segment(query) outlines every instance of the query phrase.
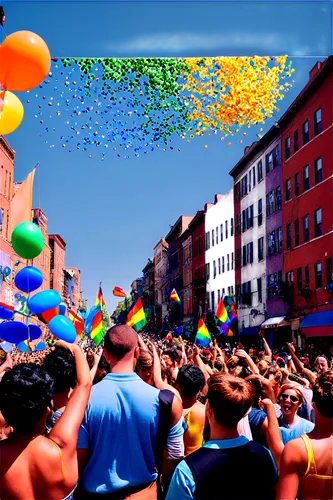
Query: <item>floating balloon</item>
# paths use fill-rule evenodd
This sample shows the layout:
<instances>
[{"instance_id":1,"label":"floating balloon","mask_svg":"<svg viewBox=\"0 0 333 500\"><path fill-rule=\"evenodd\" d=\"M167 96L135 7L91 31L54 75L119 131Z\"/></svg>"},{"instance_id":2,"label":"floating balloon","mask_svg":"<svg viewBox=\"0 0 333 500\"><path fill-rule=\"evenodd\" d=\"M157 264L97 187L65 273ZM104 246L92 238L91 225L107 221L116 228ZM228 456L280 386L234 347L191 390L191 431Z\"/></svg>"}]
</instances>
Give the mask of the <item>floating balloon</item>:
<instances>
[{"instance_id":1,"label":"floating balloon","mask_svg":"<svg viewBox=\"0 0 333 500\"><path fill-rule=\"evenodd\" d=\"M67 307L65 303L61 303L59 306L59 314L65 316L67 311Z\"/></svg>"},{"instance_id":2,"label":"floating balloon","mask_svg":"<svg viewBox=\"0 0 333 500\"><path fill-rule=\"evenodd\" d=\"M35 347L33 351L34 352L36 352L44 350L46 347L46 346L45 342L41 341L35 346Z\"/></svg>"},{"instance_id":3,"label":"floating balloon","mask_svg":"<svg viewBox=\"0 0 333 500\"><path fill-rule=\"evenodd\" d=\"M1 306L0 307L0 318L3 319L8 320L12 319L14 315L14 311L5 307Z\"/></svg>"},{"instance_id":4,"label":"floating balloon","mask_svg":"<svg viewBox=\"0 0 333 500\"><path fill-rule=\"evenodd\" d=\"M38 293L29 299L27 304L30 311L34 314L41 314L45 312L58 307L61 302L61 297L57 291L53 290L47 290Z\"/></svg>"},{"instance_id":5,"label":"floating balloon","mask_svg":"<svg viewBox=\"0 0 333 500\"><path fill-rule=\"evenodd\" d=\"M14 228L13 232L11 236L11 243L16 253L21 257L25 259L33 259L39 255L42 251L44 247L44 240L43 235L39 227L35 224L31 222L22 222Z\"/></svg>"},{"instance_id":6,"label":"floating balloon","mask_svg":"<svg viewBox=\"0 0 333 500\"><path fill-rule=\"evenodd\" d=\"M53 318L48 325L49 329L53 335L62 340L69 343L73 343L76 338L76 331L74 326L72 322L67 318L61 315L60 315Z\"/></svg>"},{"instance_id":7,"label":"floating balloon","mask_svg":"<svg viewBox=\"0 0 333 500\"><path fill-rule=\"evenodd\" d=\"M29 350L29 346L28 341L24 341L19 343L16 345L16 348L20 351L24 353L27 353Z\"/></svg>"},{"instance_id":8,"label":"floating balloon","mask_svg":"<svg viewBox=\"0 0 333 500\"><path fill-rule=\"evenodd\" d=\"M24 109L22 104L19 98L11 92L7 91L0 94L0 104L2 104L2 110L0 109L0 135L6 135L10 134L16 130L20 125L23 119L24 113Z\"/></svg>"},{"instance_id":9,"label":"floating balloon","mask_svg":"<svg viewBox=\"0 0 333 500\"><path fill-rule=\"evenodd\" d=\"M5 322L0 324L0 338L10 343L17 344L24 341L28 339L28 329L27 325L21 322L15 321Z\"/></svg>"},{"instance_id":10,"label":"floating balloon","mask_svg":"<svg viewBox=\"0 0 333 500\"><path fill-rule=\"evenodd\" d=\"M9 276L10 276L10 275L12 271L12 269L8 266L2 267L0 264L0 275L2 274L5 278Z\"/></svg>"},{"instance_id":11,"label":"floating balloon","mask_svg":"<svg viewBox=\"0 0 333 500\"><path fill-rule=\"evenodd\" d=\"M17 273L15 277L15 286L20 290L27 293L33 292L41 286L43 282L43 276L41 272L36 268L32 266L26 266Z\"/></svg>"},{"instance_id":12,"label":"floating balloon","mask_svg":"<svg viewBox=\"0 0 333 500\"><path fill-rule=\"evenodd\" d=\"M30 324L29 326L28 324L29 340L32 341L39 339L42 335L42 331L40 327L36 325L32 324Z\"/></svg>"},{"instance_id":13,"label":"floating balloon","mask_svg":"<svg viewBox=\"0 0 333 500\"><path fill-rule=\"evenodd\" d=\"M31 89L39 85L45 78L48 74L51 63L51 58L49 50L43 39L38 35L29 31L17 31L6 37L0 48L0 82L4 88L12 91L23 92Z\"/></svg>"}]
</instances>

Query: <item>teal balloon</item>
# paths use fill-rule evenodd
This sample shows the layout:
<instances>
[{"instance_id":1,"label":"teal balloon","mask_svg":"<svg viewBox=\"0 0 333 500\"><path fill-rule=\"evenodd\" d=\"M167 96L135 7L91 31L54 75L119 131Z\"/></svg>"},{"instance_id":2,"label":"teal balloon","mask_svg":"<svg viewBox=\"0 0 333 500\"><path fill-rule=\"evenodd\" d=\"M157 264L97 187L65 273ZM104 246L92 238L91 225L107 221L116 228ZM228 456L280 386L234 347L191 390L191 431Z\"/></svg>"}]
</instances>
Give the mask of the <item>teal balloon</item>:
<instances>
[{"instance_id":1,"label":"teal balloon","mask_svg":"<svg viewBox=\"0 0 333 500\"><path fill-rule=\"evenodd\" d=\"M29 349L28 345L23 341L23 342L18 343L16 346L17 349L23 353L27 353Z\"/></svg>"},{"instance_id":2,"label":"teal balloon","mask_svg":"<svg viewBox=\"0 0 333 500\"><path fill-rule=\"evenodd\" d=\"M14 281L17 288L25 293L29 293L34 291L38 289L42 285L43 281L43 276L40 270L32 266L26 266L17 273Z\"/></svg>"},{"instance_id":3,"label":"teal balloon","mask_svg":"<svg viewBox=\"0 0 333 500\"><path fill-rule=\"evenodd\" d=\"M9 342L13 344L17 344L24 341L28 339L28 329L27 325L21 322L15 321L5 322L0 324L0 338L5 341Z\"/></svg>"},{"instance_id":4,"label":"teal balloon","mask_svg":"<svg viewBox=\"0 0 333 500\"><path fill-rule=\"evenodd\" d=\"M59 306L59 313L60 315L64 315L65 316L67 311L67 307L66 304L62 303Z\"/></svg>"},{"instance_id":5,"label":"teal balloon","mask_svg":"<svg viewBox=\"0 0 333 500\"><path fill-rule=\"evenodd\" d=\"M31 222L22 222L14 228L11 237L11 243L13 248L17 254L21 257L25 259L33 259L39 255L42 251L44 247L44 238L42 233L39 227L35 224Z\"/></svg>"},{"instance_id":6,"label":"teal balloon","mask_svg":"<svg viewBox=\"0 0 333 500\"><path fill-rule=\"evenodd\" d=\"M69 319L62 315L58 315L51 319L48 325L48 327L52 334L61 340L69 343L73 343L76 338L76 330L73 324Z\"/></svg>"},{"instance_id":7,"label":"teal balloon","mask_svg":"<svg viewBox=\"0 0 333 500\"><path fill-rule=\"evenodd\" d=\"M40 342L36 345L34 351L32 352L40 351L44 350L46 347L46 346L45 342L42 341Z\"/></svg>"},{"instance_id":8,"label":"teal balloon","mask_svg":"<svg viewBox=\"0 0 333 500\"><path fill-rule=\"evenodd\" d=\"M14 312L13 311L8 309L5 307L0 306L0 319L9 320L13 318L14 314Z\"/></svg>"},{"instance_id":9,"label":"teal balloon","mask_svg":"<svg viewBox=\"0 0 333 500\"><path fill-rule=\"evenodd\" d=\"M28 300L27 305L30 311L34 314L40 314L55 308L58 307L61 302L61 297L57 291L51 290L47 290L38 293L32 297Z\"/></svg>"},{"instance_id":10,"label":"teal balloon","mask_svg":"<svg viewBox=\"0 0 333 500\"><path fill-rule=\"evenodd\" d=\"M42 336L42 331L40 327L36 325L32 324L31 323L28 327L29 337L30 341L32 341L36 340Z\"/></svg>"}]
</instances>

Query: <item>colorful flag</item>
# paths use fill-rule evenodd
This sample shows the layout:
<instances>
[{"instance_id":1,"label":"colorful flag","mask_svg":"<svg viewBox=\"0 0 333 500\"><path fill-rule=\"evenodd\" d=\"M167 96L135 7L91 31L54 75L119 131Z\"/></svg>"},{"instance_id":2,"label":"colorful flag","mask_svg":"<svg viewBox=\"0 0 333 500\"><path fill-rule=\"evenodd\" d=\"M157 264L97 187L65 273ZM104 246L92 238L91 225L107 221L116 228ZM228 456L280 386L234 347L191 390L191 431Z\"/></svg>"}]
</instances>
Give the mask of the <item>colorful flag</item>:
<instances>
[{"instance_id":1,"label":"colorful flag","mask_svg":"<svg viewBox=\"0 0 333 500\"><path fill-rule=\"evenodd\" d=\"M219 320L223 323L225 323L228 317L228 313L225 307L222 299L220 299L216 315Z\"/></svg>"},{"instance_id":2,"label":"colorful flag","mask_svg":"<svg viewBox=\"0 0 333 500\"><path fill-rule=\"evenodd\" d=\"M126 325L127 325L133 328L138 332L139 331L145 326L147 322L145 313L143 307L142 302L140 297L137 301L130 309L127 316Z\"/></svg>"},{"instance_id":3,"label":"colorful flag","mask_svg":"<svg viewBox=\"0 0 333 500\"><path fill-rule=\"evenodd\" d=\"M12 232L15 227L22 222L28 221L32 221L32 207L33 185L35 172L36 168L34 168L28 175L19 187L17 191L14 195L10 203L10 209L9 226L8 239L10 240Z\"/></svg>"},{"instance_id":4,"label":"colorful flag","mask_svg":"<svg viewBox=\"0 0 333 500\"><path fill-rule=\"evenodd\" d=\"M202 319L200 319L198 324L198 328L195 340L195 343L203 347L208 345L211 341L211 336L205 324Z\"/></svg>"},{"instance_id":5,"label":"colorful flag","mask_svg":"<svg viewBox=\"0 0 333 500\"><path fill-rule=\"evenodd\" d=\"M98 294L96 300L95 306L98 307L100 305L101 307L106 306L106 303L104 299L101 287L101 282L100 284Z\"/></svg>"},{"instance_id":6,"label":"colorful flag","mask_svg":"<svg viewBox=\"0 0 333 500\"><path fill-rule=\"evenodd\" d=\"M84 331L84 321L81 313L78 311L75 313L72 309L68 311L68 316L69 320L73 323L77 333L77 335L81 335Z\"/></svg>"},{"instance_id":7,"label":"colorful flag","mask_svg":"<svg viewBox=\"0 0 333 500\"><path fill-rule=\"evenodd\" d=\"M44 312L40 314L37 314L37 318L42 322L46 324L48 324L51 320L54 317L58 315L59 315L59 306L56 307L50 310Z\"/></svg>"},{"instance_id":8,"label":"colorful flag","mask_svg":"<svg viewBox=\"0 0 333 500\"><path fill-rule=\"evenodd\" d=\"M176 302L180 303L181 302L179 297L175 289L173 289L170 295L170 300Z\"/></svg>"},{"instance_id":9,"label":"colorful flag","mask_svg":"<svg viewBox=\"0 0 333 500\"><path fill-rule=\"evenodd\" d=\"M121 297L126 298L127 295L126 294L123 290L122 288L115 286L113 290L113 295L117 297Z\"/></svg>"}]
</instances>

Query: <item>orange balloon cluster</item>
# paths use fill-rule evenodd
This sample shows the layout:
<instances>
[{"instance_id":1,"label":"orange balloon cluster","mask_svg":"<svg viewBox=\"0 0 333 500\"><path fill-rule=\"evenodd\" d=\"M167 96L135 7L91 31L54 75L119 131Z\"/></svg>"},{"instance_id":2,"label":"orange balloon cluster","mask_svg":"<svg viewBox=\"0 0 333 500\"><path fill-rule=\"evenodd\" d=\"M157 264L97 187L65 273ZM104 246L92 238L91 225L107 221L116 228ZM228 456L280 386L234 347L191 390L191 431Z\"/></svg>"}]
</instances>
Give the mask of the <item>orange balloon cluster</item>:
<instances>
[{"instance_id":1,"label":"orange balloon cluster","mask_svg":"<svg viewBox=\"0 0 333 500\"><path fill-rule=\"evenodd\" d=\"M45 78L50 70L51 58L49 50L43 39L35 33L28 31L18 31L8 36L0 47L0 84L1 90L5 94L0 96L0 135L8 134L14 131L20 124L23 118L24 111L21 101L10 92L23 92L31 89L39 85Z\"/></svg>"}]
</instances>

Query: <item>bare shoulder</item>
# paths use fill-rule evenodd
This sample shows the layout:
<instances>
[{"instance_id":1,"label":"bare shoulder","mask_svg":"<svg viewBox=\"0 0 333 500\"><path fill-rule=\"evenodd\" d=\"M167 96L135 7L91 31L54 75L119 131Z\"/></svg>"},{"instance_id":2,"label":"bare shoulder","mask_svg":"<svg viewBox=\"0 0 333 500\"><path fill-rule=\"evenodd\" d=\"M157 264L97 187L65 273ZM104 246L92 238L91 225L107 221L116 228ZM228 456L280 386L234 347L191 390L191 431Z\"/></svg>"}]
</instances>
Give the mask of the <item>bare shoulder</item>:
<instances>
[{"instance_id":1,"label":"bare shoulder","mask_svg":"<svg viewBox=\"0 0 333 500\"><path fill-rule=\"evenodd\" d=\"M287 443L283 450L282 459L285 464L293 464L298 470L302 475L305 471L304 466L306 470L307 458L307 453L306 449L305 444L302 438L297 438Z\"/></svg>"}]
</instances>

